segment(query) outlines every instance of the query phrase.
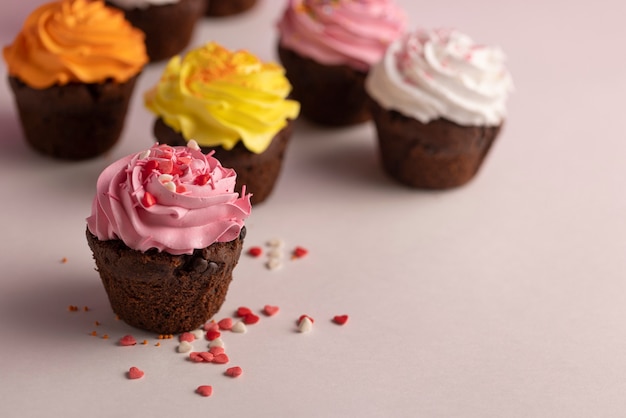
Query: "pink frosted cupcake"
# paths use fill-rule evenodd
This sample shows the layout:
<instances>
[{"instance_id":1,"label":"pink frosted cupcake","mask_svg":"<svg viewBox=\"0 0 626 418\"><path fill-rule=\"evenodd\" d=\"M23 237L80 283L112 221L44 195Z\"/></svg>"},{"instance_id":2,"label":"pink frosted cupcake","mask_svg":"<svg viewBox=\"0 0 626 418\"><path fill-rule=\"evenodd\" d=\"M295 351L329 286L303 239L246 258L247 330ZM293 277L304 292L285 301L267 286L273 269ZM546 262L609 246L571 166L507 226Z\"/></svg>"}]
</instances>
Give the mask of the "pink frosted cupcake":
<instances>
[{"instance_id":1,"label":"pink frosted cupcake","mask_svg":"<svg viewBox=\"0 0 626 418\"><path fill-rule=\"evenodd\" d=\"M119 317L132 326L163 334L177 333L197 328L218 311L224 300L242 249L245 232L244 221L250 215L250 195L234 193L236 174L232 169L224 168L212 155L204 155L192 141L189 147L157 145L145 151L125 157L107 167L99 177L91 215L87 220L87 239L113 310Z\"/></svg>"},{"instance_id":2,"label":"pink frosted cupcake","mask_svg":"<svg viewBox=\"0 0 626 418\"><path fill-rule=\"evenodd\" d=\"M319 124L339 126L363 122L370 118L364 86L364 80L371 66L381 59L388 45L403 33L406 22L405 13L391 0L368 0L364 1L344 0L330 1L316 0L290 0L278 26L280 36L278 50L281 61L293 86L292 96L301 103L303 116Z\"/></svg>"}]
</instances>

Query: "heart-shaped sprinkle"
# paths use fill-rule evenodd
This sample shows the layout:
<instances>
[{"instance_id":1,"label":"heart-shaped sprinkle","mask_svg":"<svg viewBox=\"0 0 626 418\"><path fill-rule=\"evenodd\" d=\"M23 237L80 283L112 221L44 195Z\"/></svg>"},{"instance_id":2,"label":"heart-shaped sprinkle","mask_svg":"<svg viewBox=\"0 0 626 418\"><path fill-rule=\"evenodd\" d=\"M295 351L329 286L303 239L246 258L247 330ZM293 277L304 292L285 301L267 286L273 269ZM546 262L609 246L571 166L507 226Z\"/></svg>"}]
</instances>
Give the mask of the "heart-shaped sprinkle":
<instances>
[{"instance_id":1,"label":"heart-shaped sprinkle","mask_svg":"<svg viewBox=\"0 0 626 418\"><path fill-rule=\"evenodd\" d=\"M205 361L200 352L190 352L189 357L189 359L193 362L203 362Z\"/></svg>"},{"instance_id":2,"label":"heart-shaped sprinkle","mask_svg":"<svg viewBox=\"0 0 626 418\"><path fill-rule=\"evenodd\" d=\"M245 315L242 320L246 325L250 325L255 324L259 322L260 318L259 316L253 313L248 313L250 314Z\"/></svg>"},{"instance_id":3,"label":"heart-shaped sprinkle","mask_svg":"<svg viewBox=\"0 0 626 418\"><path fill-rule=\"evenodd\" d=\"M241 317L243 317L247 315L252 313L251 309L247 307L243 306L241 307L239 307L236 312L236 316Z\"/></svg>"},{"instance_id":4,"label":"heart-shaped sprinkle","mask_svg":"<svg viewBox=\"0 0 626 418\"><path fill-rule=\"evenodd\" d=\"M185 341L186 342L192 342L196 339L195 335L190 332L183 332L179 337L179 341L181 342Z\"/></svg>"},{"instance_id":5,"label":"heart-shaped sprinkle","mask_svg":"<svg viewBox=\"0 0 626 418\"><path fill-rule=\"evenodd\" d=\"M209 348L209 352L215 356L221 354L223 354L225 351L226 350L222 347L216 346Z\"/></svg>"},{"instance_id":6,"label":"heart-shaped sprinkle","mask_svg":"<svg viewBox=\"0 0 626 418\"><path fill-rule=\"evenodd\" d=\"M304 318L308 318L312 324L316 321L311 317L308 315L304 314L300 316L297 322L299 325Z\"/></svg>"},{"instance_id":7,"label":"heart-shaped sprinkle","mask_svg":"<svg viewBox=\"0 0 626 418\"><path fill-rule=\"evenodd\" d=\"M247 331L247 327L246 326L243 322L239 321L235 323L231 329L232 332L237 333L244 333Z\"/></svg>"},{"instance_id":8,"label":"heart-shaped sprinkle","mask_svg":"<svg viewBox=\"0 0 626 418\"><path fill-rule=\"evenodd\" d=\"M248 249L247 254L253 257L259 257L262 253L263 252L261 247L255 246Z\"/></svg>"},{"instance_id":9,"label":"heart-shaped sprinkle","mask_svg":"<svg viewBox=\"0 0 626 418\"><path fill-rule=\"evenodd\" d=\"M298 328L301 333L306 333L311 331L312 329L313 322L311 320L308 316L306 316L300 320Z\"/></svg>"},{"instance_id":10,"label":"heart-shaped sprinkle","mask_svg":"<svg viewBox=\"0 0 626 418\"><path fill-rule=\"evenodd\" d=\"M190 342L186 341L183 341L178 345L177 350L179 353L185 353L190 352L193 348L192 344Z\"/></svg>"},{"instance_id":11,"label":"heart-shaped sprinkle","mask_svg":"<svg viewBox=\"0 0 626 418\"><path fill-rule=\"evenodd\" d=\"M333 322L334 322L339 325L344 325L348 320L348 315L337 315L333 317Z\"/></svg>"},{"instance_id":12,"label":"heart-shaped sprinkle","mask_svg":"<svg viewBox=\"0 0 626 418\"><path fill-rule=\"evenodd\" d=\"M219 326L217 322L213 321L208 321L210 322L205 323L203 327L204 331L217 331L219 330Z\"/></svg>"},{"instance_id":13,"label":"heart-shaped sprinkle","mask_svg":"<svg viewBox=\"0 0 626 418\"><path fill-rule=\"evenodd\" d=\"M143 371L136 367L131 367L128 372L128 378L131 379L138 379L143 377L145 373Z\"/></svg>"},{"instance_id":14,"label":"heart-shaped sprinkle","mask_svg":"<svg viewBox=\"0 0 626 418\"><path fill-rule=\"evenodd\" d=\"M224 347L224 343L222 339L220 338L216 338L209 343L209 348L216 347Z\"/></svg>"},{"instance_id":15,"label":"heart-shaped sprinkle","mask_svg":"<svg viewBox=\"0 0 626 418\"><path fill-rule=\"evenodd\" d=\"M135 338L131 335L125 335L127 336L123 336L119 341L119 345L124 346L132 346L137 344L137 342Z\"/></svg>"},{"instance_id":16,"label":"heart-shaped sprinkle","mask_svg":"<svg viewBox=\"0 0 626 418\"><path fill-rule=\"evenodd\" d=\"M202 396L207 397L211 396L213 391L212 386L208 385L201 385L197 387L196 392Z\"/></svg>"},{"instance_id":17,"label":"heart-shaped sprinkle","mask_svg":"<svg viewBox=\"0 0 626 418\"><path fill-rule=\"evenodd\" d=\"M228 368L225 372L225 375L235 378L240 376L243 372L241 368L242 367L236 366Z\"/></svg>"},{"instance_id":18,"label":"heart-shaped sprinkle","mask_svg":"<svg viewBox=\"0 0 626 418\"><path fill-rule=\"evenodd\" d=\"M199 352L199 356L203 359L204 362L208 362L209 363L215 361L215 357L213 353L207 352Z\"/></svg>"},{"instance_id":19,"label":"heart-shaped sprinkle","mask_svg":"<svg viewBox=\"0 0 626 418\"><path fill-rule=\"evenodd\" d=\"M203 338L204 334L204 330L200 329L195 329L197 330L191 331L191 332L194 337L196 340L199 339Z\"/></svg>"},{"instance_id":20,"label":"heart-shaped sprinkle","mask_svg":"<svg viewBox=\"0 0 626 418\"><path fill-rule=\"evenodd\" d=\"M272 316L279 312L279 307L277 306L269 305L265 305L263 309L264 314L268 316Z\"/></svg>"},{"instance_id":21,"label":"heart-shaped sprinkle","mask_svg":"<svg viewBox=\"0 0 626 418\"><path fill-rule=\"evenodd\" d=\"M215 339L220 337L221 335L221 333L219 331L215 330L208 330L206 334L206 339L210 341L215 340Z\"/></svg>"},{"instance_id":22,"label":"heart-shaped sprinkle","mask_svg":"<svg viewBox=\"0 0 626 418\"><path fill-rule=\"evenodd\" d=\"M229 330L232 328L233 324L233 320L230 318L225 318L217 322L220 330Z\"/></svg>"},{"instance_id":23,"label":"heart-shaped sprinkle","mask_svg":"<svg viewBox=\"0 0 626 418\"><path fill-rule=\"evenodd\" d=\"M304 257L308 254L308 250L302 247L298 246L293 250L292 255L292 259L300 258Z\"/></svg>"},{"instance_id":24,"label":"heart-shaped sprinkle","mask_svg":"<svg viewBox=\"0 0 626 418\"><path fill-rule=\"evenodd\" d=\"M222 364L228 363L229 362L229 358L227 354L223 353L217 355L215 355L212 360L213 363Z\"/></svg>"}]
</instances>

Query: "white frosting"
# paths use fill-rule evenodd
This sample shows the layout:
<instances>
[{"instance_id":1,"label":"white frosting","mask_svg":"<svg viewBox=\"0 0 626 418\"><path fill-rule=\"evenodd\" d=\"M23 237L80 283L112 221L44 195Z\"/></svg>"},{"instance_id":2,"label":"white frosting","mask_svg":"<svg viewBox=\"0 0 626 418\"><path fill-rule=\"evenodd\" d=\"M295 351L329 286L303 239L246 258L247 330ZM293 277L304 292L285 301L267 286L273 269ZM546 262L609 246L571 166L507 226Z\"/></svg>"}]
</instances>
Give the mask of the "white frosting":
<instances>
[{"instance_id":1,"label":"white frosting","mask_svg":"<svg viewBox=\"0 0 626 418\"><path fill-rule=\"evenodd\" d=\"M420 30L406 35L390 45L383 59L371 69L366 82L366 90L385 109L394 110L425 123L438 118L444 118L465 126L495 126L501 123L506 113L505 103L509 93L513 90L512 78L504 65L505 56L499 48L475 44L470 37L457 31L443 30L424 31Z\"/></svg>"},{"instance_id":2,"label":"white frosting","mask_svg":"<svg viewBox=\"0 0 626 418\"><path fill-rule=\"evenodd\" d=\"M136 8L146 8L150 6L157 6L169 4L174 4L179 2L181 0L107 0L111 3L121 8L128 10Z\"/></svg>"}]
</instances>

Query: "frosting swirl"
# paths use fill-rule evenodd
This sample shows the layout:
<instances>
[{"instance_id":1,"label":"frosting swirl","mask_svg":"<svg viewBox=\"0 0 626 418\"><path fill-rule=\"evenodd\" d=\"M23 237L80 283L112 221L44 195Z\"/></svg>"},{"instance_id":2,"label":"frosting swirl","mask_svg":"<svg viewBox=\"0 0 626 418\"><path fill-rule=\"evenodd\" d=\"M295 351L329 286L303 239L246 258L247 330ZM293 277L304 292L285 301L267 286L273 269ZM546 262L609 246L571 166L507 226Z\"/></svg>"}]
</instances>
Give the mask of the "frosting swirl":
<instances>
[{"instance_id":1,"label":"frosting swirl","mask_svg":"<svg viewBox=\"0 0 626 418\"><path fill-rule=\"evenodd\" d=\"M204 248L216 242L227 242L237 238L251 209L250 196L245 194L245 187L241 197L234 191L236 176L234 170L222 167L219 161L210 155L203 154L198 148L174 147L156 144L148 150L121 159L107 167L98 178L96 195L93 201L91 216L87 218L88 230L100 240L120 239L130 248L144 252L152 248L172 254L192 254L194 249Z\"/></svg>"},{"instance_id":2,"label":"frosting swirl","mask_svg":"<svg viewBox=\"0 0 626 418\"><path fill-rule=\"evenodd\" d=\"M372 65L380 60L389 44L403 33L406 23L406 17L403 11L391 0L290 0L284 13L278 24L281 46L326 65L347 65L359 71L367 72Z\"/></svg>"},{"instance_id":3,"label":"frosting swirl","mask_svg":"<svg viewBox=\"0 0 626 418\"><path fill-rule=\"evenodd\" d=\"M139 73L148 60L145 49L143 32L135 28L125 19L122 11L104 5L103 1L79 0L64 0L45 4L39 7L30 14L13 43L3 49L4 58L8 65L9 74L17 77L31 87L41 89L56 85L64 85L71 82L96 83L111 79L117 82L124 82Z\"/></svg>"},{"instance_id":4,"label":"frosting swirl","mask_svg":"<svg viewBox=\"0 0 626 418\"><path fill-rule=\"evenodd\" d=\"M275 135L287 125L287 119L294 119L298 116L300 107L298 102L286 99L291 89L282 67L274 63L264 63L250 53L243 50L232 52L213 42L188 52L183 58L176 56L169 61L158 84L144 95L146 107L162 119L168 126L181 133L186 140L193 139L203 146L209 147L220 146L227 150L232 149L240 139L247 149L257 154L266 150Z\"/></svg>"},{"instance_id":5,"label":"frosting swirl","mask_svg":"<svg viewBox=\"0 0 626 418\"><path fill-rule=\"evenodd\" d=\"M493 126L501 124L506 114L505 102L513 87L512 79L504 64L505 56L499 48L475 44L470 37L457 31L440 29L429 31L419 30L404 36L391 45L382 61L373 67L366 81L366 90L384 108L396 110L407 116L413 117L424 123L437 118L445 118L461 125L480 125Z\"/></svg>"}]
</instances>

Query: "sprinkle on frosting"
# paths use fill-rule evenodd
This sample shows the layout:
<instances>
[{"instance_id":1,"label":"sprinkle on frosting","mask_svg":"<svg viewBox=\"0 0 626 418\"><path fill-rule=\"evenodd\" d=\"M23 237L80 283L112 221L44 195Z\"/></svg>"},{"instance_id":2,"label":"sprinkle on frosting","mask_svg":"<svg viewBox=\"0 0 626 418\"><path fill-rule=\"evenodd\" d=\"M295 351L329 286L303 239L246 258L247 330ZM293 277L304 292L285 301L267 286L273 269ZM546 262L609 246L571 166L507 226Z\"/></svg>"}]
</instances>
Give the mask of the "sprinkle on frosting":
<instances>
[{"instance_id":1,"label":"sprinkle on frosting","mask_svg":"<svg viewBox=\"0 0 626 418\"><path fill-rule=\"evenodd\" d=\"M278 25L281 45L302 55L327 65L347 65L357 70L365 72L382 57L388 45L402 34L406 25L406 14L391 0L290 0Z\"/></svg>"},{"instance_id":2,"label":"sprinkle on frosting","mask_svg":"<svg viewBox=\"0 0 626 418\"><path fill-rule=\"evenodd\" d=\"M144 95L146 107L162 119L169 127L182 134L186 140L195 140L199 145L209 147L220 146L229 151L241 140L247 149L257 154L265 151L276 134L286 126L288 119L295 119L299 113L299 102L286 99L291 90L291 86L286 78L282 67L274 63L264 63L246 50L232 51L212 42L189 52L184 57L175 56L169 62L158 84Z\"/></svg>"},{"instance_id":3,"label":"sprinkle on frosting","mask_svg":"<svg viewBox=\"0 0 626 418\"><path fill-rule=\"evenodd\" d=\"M45 4L39 7L30 14L13 43L3 49L3 56L8 65L9 74L18 78L31 87L41 89L56 85L64 85L71 82L90 83L99 83L111 79L117 82L125 82L140 72L143 67L148 61L145 48L143 32L133 27L124 17L123 11L105 6L102 0L62 0Z\"/></svg>"},{"instance_id":4,"label":"sprinkle on frosting","mask_svg":"<svg viewBox=\"0 0 626 418\"><path fill-rule=\"evenodd\" d=\"M512 79L504 64L505 56L499 48L476 44L470 37L456 30L439 29L430 31L420 30L407 34L392 44L381 61L373 67L366 81L366 90L384 108L394 110L425 123L438 118L445 118L462 125L500 125L505 115L505 102L513 87Z\"/></svg>"},{"instance_id":5,"label":"sprinkle on frosting","mask_svg":"<svg viewBox=\"0 0 626 418\"><path fill-rule=\"evenodd\" d=\"M101 240L120 239L130 248L140 251L146 251L152 248L172 254L192 254L193 250L207 247L216 242L226 242L237 238L251 209L250 194L246 195L244 190L241 197L234 190L236 175L234 170L222 167L218 160L197 150L186 147L174 147L156 144L147 153L143 152L123 158L107 167L99 177L91 215L87 220L89 231ZM170 182L174 187L167 187Z\"/></svg>"}]
</instances>

